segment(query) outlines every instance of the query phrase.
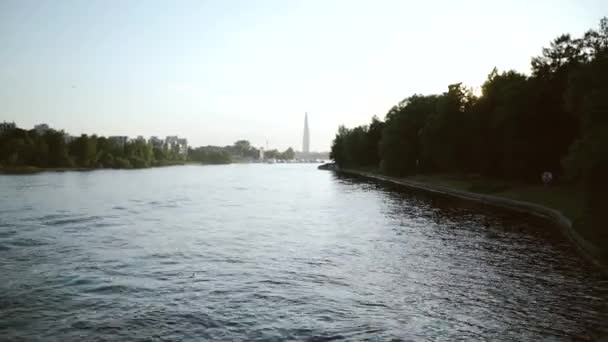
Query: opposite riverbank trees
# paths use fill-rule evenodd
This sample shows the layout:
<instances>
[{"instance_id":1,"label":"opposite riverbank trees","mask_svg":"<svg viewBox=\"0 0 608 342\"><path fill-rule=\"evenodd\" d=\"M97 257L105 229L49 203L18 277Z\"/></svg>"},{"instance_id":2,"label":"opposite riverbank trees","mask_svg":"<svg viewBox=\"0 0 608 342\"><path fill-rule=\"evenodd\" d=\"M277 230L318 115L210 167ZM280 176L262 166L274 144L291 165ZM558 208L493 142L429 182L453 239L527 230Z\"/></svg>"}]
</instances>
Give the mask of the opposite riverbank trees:
<instances>
[{"instance_id":1,"label":"opposite riverbank trees","mask_svg":"<svg viewBox=\"0 0 608 342\"><path fill-rule=\"evenodd\" d=\"M187 158L176 149L166 146L156 147L142 139L121 142L110 138L84 134L79 137L68 139L64 131L49 130L42 134L38 134L35 130L25 130L17 128L3 132L0 136L0 165L8 169L28 168L50 169L75 168L138 168L168 165L185 162Z\"/></svg>"},{"instance_id":2,"label":"opposite riverbank trees","mask_svg":"<svg viewBox=\"0 0 608 342\"><path fill-rule=\"evenodd\" d=\"M205 146L189 149L188 156L188 160L207 164L223 164L258 161L261 155L260 150L251 145L248 140L238 140L232 145L222 147L218 146ZM291 160L295 158L295 153L292 147L288 147L284 152L280 152L276 149L268 150L263 153L265 159L287 160Z\"/></svg>"},{"instance_id":3,"label":"opposite riverbank trees","mask_svg":"<svg viewBox=\"0 0 608 342\"><path fill-rule=\"evenodd\" d=\"M259 159L260 151L254 147L246 140L239 140L232 145L224 146L207 146L188 149L187 153L180 151L179 145L162 143L155 144L142 138L128 140L121 138L108 138L101 136L84 134L79 137L72 137L61 131L50 129L41 134L34 130L26 130L18 128L14 128L0 132L0 172L17 173L30 173L47 170L85 170L103 168L111 168L126 169L182 164L189 162L194 162L206 164L228 164L234 162L249 162ZM276 150L265 151L266 158L286 160L293 159L295 154L291 147L283 152Z\"/></svg>"},{"instance_id":4,"label":"opposite riverbank trees","mask_svg":"<svg viewBox=\"0 0 608 342\"><path fill-rule=\"evenodd\" d=\"M436 95L413 95L396 104L387 114L384 123L374 116L370 125L351 128L340 127L332 145L331 156L341 168L371 168L390 176L402 177L423 174L478 174L482 177L526 184L540 183L540 174L548 170L553 173L555 182L563 184L580 184L584 191L584 202L574 224L592 232L585 236L606 246L608 241L608 201L605 196L608 191L608 127L608 18L602 18L598 29L590 30L577 39L566 33L558 37L539 56L532 58L530 76L513 71L500 72L494 69L482 87L482 94L476 97L471 90L460 83L449 85L446 92Z\"/></svg>"}]
</instances>

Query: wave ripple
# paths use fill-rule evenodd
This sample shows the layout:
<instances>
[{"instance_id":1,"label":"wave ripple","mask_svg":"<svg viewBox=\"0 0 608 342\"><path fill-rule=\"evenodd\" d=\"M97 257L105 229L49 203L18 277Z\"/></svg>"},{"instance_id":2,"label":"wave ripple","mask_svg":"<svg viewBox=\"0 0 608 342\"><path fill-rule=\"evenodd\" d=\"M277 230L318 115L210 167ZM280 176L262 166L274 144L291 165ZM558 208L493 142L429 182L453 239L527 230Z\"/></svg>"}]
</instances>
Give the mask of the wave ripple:
<instances>
[{"instance_id":1,"label":"wave ripple","mask_svg":"<svg viewBox=\"0 0 608 342\"><path fill-rule=\"evenodd\" d=\"M319 172L310 165L236 165L212 167L185 166L133 171L112 171L37 175L36 181L46 186L31 188L28 176L10 176L0 183L0 321L0 339L12 340L100 340L204 340L301 341L500 340L595 340L608 333L608 281L591 265L581 258L569 242L538 222L481 209L463 208L452 202L407 194L381 185Z\"/></svg>"}]
</instances>

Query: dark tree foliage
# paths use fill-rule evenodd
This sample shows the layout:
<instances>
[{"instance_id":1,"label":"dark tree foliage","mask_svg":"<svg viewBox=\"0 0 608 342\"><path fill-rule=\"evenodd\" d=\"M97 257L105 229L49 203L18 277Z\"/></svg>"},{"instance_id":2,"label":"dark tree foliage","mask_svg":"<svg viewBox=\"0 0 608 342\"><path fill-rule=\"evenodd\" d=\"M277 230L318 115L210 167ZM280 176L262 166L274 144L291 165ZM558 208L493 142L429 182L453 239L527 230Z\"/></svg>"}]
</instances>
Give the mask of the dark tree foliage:
<instances>
[{"instance_id":1,"label":"dark tree foliage","mask_svg":"<svg viewBox=\"0 0 608 342\"><path fill-rule=\"evenodd\" d=\"M376 166L380 163L379 144L382 137L382 132L384 128L384 122L380 121L377 117L373 117L370 125L360 126L351 129L347 129L343 126L340 127L334 140L330 154L330 158L334 159L341 167L372 166Z\"/></svg>"},{"instance_id":2,"label":"dark tree foliage","mask_svg":"<svg viewBox=\"0 0 608 342\"><path fill-rule=\"evenodd\" d=\"M471 161L470 155L471 147L471 129L472 107L475 103L475 99L469 90L459 84L450 85L447 92L436 98L435 110L430 112L420 133L420 139L422 158L429 169L445 172L453 172L464 171L468 169Z\"/></svg>"},{"instance_id":3,"label":"dark tree foliage","mask_svg":"<svg viewBox=\"0 0 608 342\"><path fill-rule=\"evenodd\" d=\"M17 128L13 130L6 131L0 134L0 166L13 167L32 166L42 168L57 168L72 167L95 168L140 168L170 164L184 160L185 157L164 147L153 148L151 144L143 140L134 140L121 144L104 137L82 135L76 138L69 137L62 131L50 130L40 136L34 130L28 131Z\"/></svg>"},{"instance_id":4,"label":"dark tree foliage","mask_svg":"<svg viewBox=\"0 0 608 342\"><path fill-rule=\"evenodd\" d=\"M538 175L538 170L532 171L529 167L544 150L537 150L541 147L535 144L534 140L537 135L533 123L535 112L531 103L533 94L527 77L514 71L499 73L494 69L482 87L483 95L479 99L475 108L475 122L478 128L476 135L479 145L478 151L477 170L484 175L510 179L526 179L529 174Z\"/></svg>"},{"instance_id":5,"label":"dark tree foliage","mask_svg":"<svg viewBox=\"0 0 608 342\"><path fill-rule=\"evenodd\" d=\"M591 164L591 158L597 158L604 153L600 141L605 136L602 121L605 116L606 89L608 84L608 20L603 18L598 30L590 30L579 39L566 34L557 37L539 56L532 58L532 77L514 71L500 72L493 70L482 87L482 95L478 98L460 83L448 86L448 91L440 95L414 95L400 102L387 113L384 124L375 117L371 126L361 126L351 129L340 127L333 144L331 156L341 166L379 166L384 173L398 176L422 172L473 172L495 177L537 182L542 171L551 171L559 177L565 170L572 174L572 178L580 178ZM382 127L379 139L376 127Z\"/></svg>"},{"instance_id":6,"label":"dark tree foliage","mask_svg":"<svg viewBox=\"0 0 608 342\"><path fill-rule=\"evenodd\" d=\"M94 134L91 138L86 135L82 135L72 141L69 145L69 152L73 159L76 164L85 167L95 167L97 163L97 138Z\"/></svg>"},{"instance_id":7,"label":"dark tree foliage","mask_svg":"<svg viewBox=\"0 0 608 342\"><path fill-rule=\"evenodd\" d=\"M245 140L240 140L231 145L223 147L215 146L207 146L190 149L188 154L190 160L206 164L227 164L236 161L251 161L258 160L260 156L260 151L251 145L249 141ZM292 160L295 156L294 150L291 147L282 152L275 149L263 152L266 159Z\"/></svg>"},{"instance_id":8,"label":"dark tree foliage","mask_svg":"<svg viewBox=\"0 0 608 342\"><path fill-rule=\"evenodd\" d=\"M276 149L268 150L269 151L264 151L264 158L266 159L287 160L291 160L295 158L295 151L290 146L289 148L282 152Z\"/></svg>"},{"instance_id":9,"label":"dark tree foliage","mask_svg":"<svg viewBox=\"0 0 608 342\"><path fill-rule=\"evenodd\" d=\"M578 39L566 34L560 36L531 61L532 75L528 76L513 71L499 72L494 69L482 87L482 95L478 98L460 84L449 85L446 93L431 96L414 95L400 102L387 113L384 124L376 118L370 126L361 126L350 129L340 126L333 143L330 157L341 167L379 167L384 174L399 176L428 172L475 173L492 177L540 183L540 173L550 170L559 181L582 182L587 184L587 206L595 222L606 222L604 215L608 210L604 205L606 188L599 185L607 177L608 151L608 19L603 17L597 30L590 30ZM371 128L374 124L382 127L380 140ZM379 159L374 159L374 151L379 151Z\"/></svg>"},{"instance_id":10,"label":"dark tree foliage","mask_svg":"<svg viewBox=\"0 0 608 342\"><path fill-rule=\"evenodd\" d=\"M51 131L46 133L43 138L46 142L48 146L49 164L50 167L69 167L74 165L73 160L69 156L66 142L64 138L64 132Z\"/></svg>"},{"instance_id":11,"label":"dark tree foliage","mask_svg":"<svg viewBox=\"0 0 608 342\"><path fill-rule=\"evenodd\" d=\"M228 164L232 162L232 158L230 153L224 148L212 146L205 147L200 147L193 149L189 149L189 156L190 160L198 162L205 164Z\"/></svg>"},{"instance_id":12,"label":"dark tree foliage","mask_svg":"<svg viewBox=\"0 0 608 342\"><path fill-rule=\"evenodd\" d=\"M422 151L420 137L429 115L435 112L437 104L437 96L431 96L413 95L413 96L400 102L400 103L392 108L386 116L386 121L379 146L381 161L380 166L382 171L390 175L400 176L417 173L429 164L424 160L421 165Z\"/></svg>"},{"instance_id":13,"label":"dark tree foliage","mask_svg":"<svg viewBox=\"0 0 608 342\"><path fill-rule=\"evenodd\" d=\"M379 145L385 125L377 116L374 116L368 128L367 135L367 142L366 163L369 165L379 165L380 161L381 162Z\"/></svg>"}]
</instances>

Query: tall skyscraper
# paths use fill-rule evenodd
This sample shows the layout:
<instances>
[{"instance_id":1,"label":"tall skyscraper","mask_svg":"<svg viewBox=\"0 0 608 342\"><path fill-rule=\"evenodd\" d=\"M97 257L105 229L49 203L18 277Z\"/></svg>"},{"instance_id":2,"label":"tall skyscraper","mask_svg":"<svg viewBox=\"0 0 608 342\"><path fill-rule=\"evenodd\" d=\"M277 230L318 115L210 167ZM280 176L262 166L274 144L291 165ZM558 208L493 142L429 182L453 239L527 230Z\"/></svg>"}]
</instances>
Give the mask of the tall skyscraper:
<instances>
[{"instance_id":1,"label":"tall skyscraper","mask_svg":"<svg viewBox=\"0 0 608 342\"><path fill-rule=\"evenodd\" d=\"M303 136L303 141L302 152L307 153L311 152L310 151L310 134L309 130L307 113L305 113L304 129Z\"/></svg>"}]
</instances>

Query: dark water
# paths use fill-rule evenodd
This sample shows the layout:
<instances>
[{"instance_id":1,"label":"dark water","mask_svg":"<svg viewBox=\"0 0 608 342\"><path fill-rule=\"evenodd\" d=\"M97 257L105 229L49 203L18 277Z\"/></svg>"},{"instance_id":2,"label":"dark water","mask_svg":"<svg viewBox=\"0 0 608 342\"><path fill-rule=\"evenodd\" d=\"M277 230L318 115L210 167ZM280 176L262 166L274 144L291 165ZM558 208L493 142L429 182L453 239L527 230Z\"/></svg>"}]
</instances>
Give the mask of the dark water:
<instances>
[{"instance_id":1,"label":"dark water","mask_svg":"<svg viewBox=\"0 0 608 342\"><path fill-rule=\"evenodd\" d=\"M0 176L0 339L5 340L312 340L478 340L560 340L572 337L595 338L608 332L608 284L591 265L577 255L569 243L541 225L528 223L526 218L467 209L401 193L376 184L317 171L313 165L236 165L200 167L195 166L129 171L98 171L86 173L48 173L31 176Z\"/></svg>"}]
</instances>

